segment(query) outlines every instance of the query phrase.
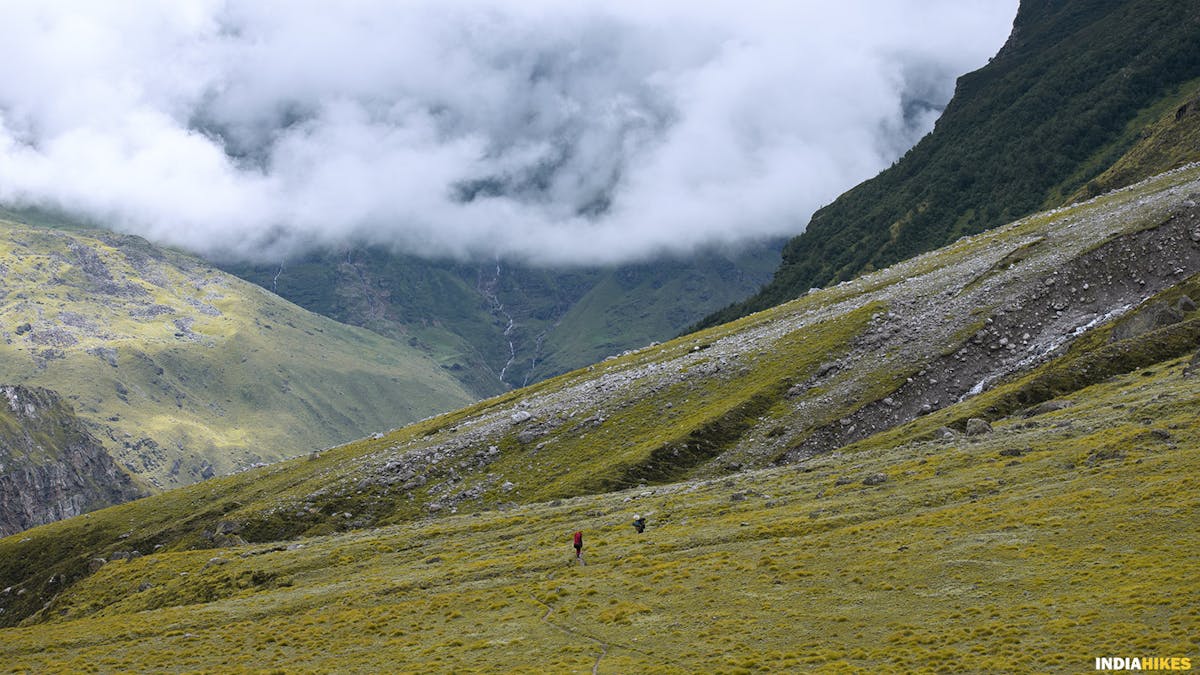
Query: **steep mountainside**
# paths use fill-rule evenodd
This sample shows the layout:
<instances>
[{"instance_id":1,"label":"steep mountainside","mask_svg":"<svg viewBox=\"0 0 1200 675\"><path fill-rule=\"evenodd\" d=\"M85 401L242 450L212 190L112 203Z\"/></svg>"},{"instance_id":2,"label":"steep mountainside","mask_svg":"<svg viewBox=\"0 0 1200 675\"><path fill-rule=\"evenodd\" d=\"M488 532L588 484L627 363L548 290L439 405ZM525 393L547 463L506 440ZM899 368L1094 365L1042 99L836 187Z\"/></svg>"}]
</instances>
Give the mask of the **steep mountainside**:
<instances>
[{"instance_id":1,"label":"steep mountainside","mask_svg":"<svg viewBox=\"0 0 1200 675\"><path fill-rule=\"evenodd\" d=\"M474 398L418 350L310 313L190 257L150 246L143 240L96 231L72 232L37 228L0 221L0 382L50 388L67 400L120 466L157 488L179 485L307 452L465 404Z\"/></svg>"},{"instance_id":2,"label":"steep mountainside","mask_svg":"<svg viewBox=\"0 0 1200 675\"><path fill-rule=\"evenodd\" d=\"M1031 217L739 321L626 355L373 438L49 525L0 541L0 623L24 626L3 632L0 653L22 669L74 668L95 658L116 671L169 660L191 669L279 666L334 669L455 670L465 662L492 669L598 666L623 671L693 671L704 667L806 669L946 667L974 671L1087 669L1093 654L1189 649L1200 615L1176 600L1197 590L1167 534L1193 538L1198 441L1200 299L1200 166L1194 165L1114 193ZM572 530L585 529L589 566L573 566L565 553ZM640 539L627 524L634 511L651 517L652 528ZM799 629L779 613L806 617Z\"/></svg>"},{"instance_id":3,"label":"steep mountainside","mask_svg":"<svg viewBox=\"0 0 1200 675\"><path fill-rule=\"evenodd\" d=\"M1138 142L1115 163L1072 195L1071 201L1082 199L1131 184L1148 176L1200 160L1200 90L1196 90L1179 105L1173 105L1153 124L1143 127L1139 124L1131 125L1140 128Z\"/></svg>"},{"instance_id":4,"label":"steep mountainside","mask_svg":"<svg viewBox=\"0 0 1200 675\"><path fill-rule=\"evenodd\" d=\"M374 248L314 254L278 265L223 264L224 270L260 285L309 310L402 341L426 352L474 393L490 395L535 382L674 335L709 312L751 294L768 281L778 262L778 246L764 244L735 255L706 252L687 259L664 259L612 268L543 269L497 261L477 264L427 260Z\"/></svg>"},{"instance_id":5,"label":"steep mountainside","mask_svg":"<svg viewBox=\"0 0 1200 675\"><path fill-rule=\"evenodd\" d=\"M987 66L960 78L955 95L931 133L888 170L852 189L814 215L803 234L790 241L783 251L783 262L771 283L755 296L705 319L702 325L714 325L798 296L812 288L848 279L1033 212L1067 202L1080 191L1085 196L1130 183L1200 157L1200 145L1174 144L1171 152L1128 161L1121 175L1099 176L1147 135L1161 115L1176 112L1200 87L1200 6L1189 2L1086 0L1070 2L1023 0L1009 41Z\"/></svg>"},{"instance_id":6,"label":"steep mountainside","mask_svg":"<svg viewBox=\"0 0 1200 675\"><path fill-rule=\"evenodd\" d=\"M17 386L0 386L4 400L0 402L0 536L15 533L30 527L81 514L99 508L144 496L150 492L135 482L129 474L116 465L101 442L88 431L85 425L56 394L47 390Z\"/></svg>"}]
</instances>

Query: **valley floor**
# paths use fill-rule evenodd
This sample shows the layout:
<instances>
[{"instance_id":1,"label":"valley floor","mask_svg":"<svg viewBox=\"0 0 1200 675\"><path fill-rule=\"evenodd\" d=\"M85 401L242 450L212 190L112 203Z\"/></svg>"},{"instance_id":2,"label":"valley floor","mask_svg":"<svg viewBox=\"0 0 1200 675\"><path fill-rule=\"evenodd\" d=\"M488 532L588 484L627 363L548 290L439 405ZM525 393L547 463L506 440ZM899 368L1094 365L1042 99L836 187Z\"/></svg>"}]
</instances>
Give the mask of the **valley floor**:
<instances>
[{"instance_id":1,"label":"valley floor","mask_svg":"<svg viewBox=\"0 0 1200 675\"><path fill-rule=\"evenodd\" d=\"M868 441L797 465L722 479L654 487L270 545L157 554L108 564L72 588L54 605L64 614L40 625L0 630L0 661L5 672L780 672L1091 672L1097 657L1189 657L1196 664L1200 582L1193 567L1199 538L1200 377L1183 377L1184 358L1138 371L1076 393L1073 408L995 422L992 433L878 447ZM574 565L570 539L576 529L584 531L586 566ZM649 528L639 536L629 524L635 513L648 516Z\"/></svg>"}]
</instances>

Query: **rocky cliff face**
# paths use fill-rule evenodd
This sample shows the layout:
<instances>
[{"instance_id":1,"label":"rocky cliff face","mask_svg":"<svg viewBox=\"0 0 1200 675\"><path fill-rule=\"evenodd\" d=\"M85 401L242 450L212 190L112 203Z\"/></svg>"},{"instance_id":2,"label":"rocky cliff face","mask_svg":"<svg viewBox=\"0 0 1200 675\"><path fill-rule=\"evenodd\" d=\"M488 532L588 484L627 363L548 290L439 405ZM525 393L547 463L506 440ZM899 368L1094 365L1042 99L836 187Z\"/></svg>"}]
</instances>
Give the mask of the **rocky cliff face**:
<instances>
[{"instance_id":1,"label":"rocky cliff face","mask_svg":"<svg viewBox=\"0 0 1200 675\"><path fill-rule=\"evenodd\" d=\"M115 464L102 445L84 426L67 403L50 390L20 386L0 386L0 537L35 526L143 496L148 493Z\"/></svg>"}]
</instances>

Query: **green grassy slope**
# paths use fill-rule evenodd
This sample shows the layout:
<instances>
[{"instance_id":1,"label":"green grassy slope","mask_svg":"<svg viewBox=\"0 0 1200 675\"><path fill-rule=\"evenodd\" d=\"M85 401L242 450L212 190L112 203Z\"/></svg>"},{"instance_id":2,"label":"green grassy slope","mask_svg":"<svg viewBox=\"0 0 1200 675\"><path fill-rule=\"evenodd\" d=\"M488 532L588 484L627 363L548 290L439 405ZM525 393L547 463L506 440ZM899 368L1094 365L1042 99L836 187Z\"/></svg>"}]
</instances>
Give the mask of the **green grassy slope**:
<instances>
[{"instance_id":1,"label":"green grassy slope","mask_svg":"<svg viewBox=\"0 0 1200 675\"><path fill-rule=\"evenodd\" d=\"M97 232L65 232L5 222L0 223L0 262L5 280L0 293L0 381L48 387L66 397L121 464L157 487L185 484L206 477L315 450L464 404L473 398L418 351L361 329L347 327L305 311L189 257L156 248L139 239Z\"/></svg>"},{"instance_id":2,"label":"green grassy slope","mask_svg":"<svg viewBox=\"0 0 1200 675\"><path fill-rule=\"evenodd\" d=\"M765 283L778 263L777 249L762 245L735 255L708 253L689 259L664 259L610 270L559 318L544 339L543 350L530 382L563 373L617 354L675 336L712 308L723 306Z\"/></svg>"},{"instance_id":3,"label":"green grassy slope","mask_svg":"<svg viewBox=\"0 0 1200 675\"><path fill-rule=\"evenodd\" d=\"M888 170L854 188L814 214L804 233L789 242L773 281L756 296L708 317L702 325L712 325L794 298L812 288L847 279L946 244L962 236L994 227L1039 209L1062 203L1122 157L1166 108L1193 93L1200 70L1200 13L1193 2L1087 0L1067 3L1026 0L1021 3L1009 42L988 65L959 79L956 93L932 132ZM1133 181L1172 167L1148 165Z\"/></svg>"},{"instance_id":4,"label":"green grassy slope","mask_svg":"<svg viewBox=\"0 0 1200 675\"><path fill-rule=\"evenodd\" d=\"M1077 391L1070 410L999 420L989 435L881 446L853 446L795 467L520 507L514 510L428 520L283 544L161 553L109 564L59 597L41 623L0 632L0 652L8 669L48 672L166 671L411 672L754 672L758 671L1075 672L1091 670L1096 655L1127 654L1196 657L1193 637L1200 628L1200 612L1187 600L1200 590L1180 558L1199 535L1198 502L1200 377L1184 378L1185 359L1175 359ZM573 564L569 541L573 530L584 530L586 567ZM635 512L648 516L650 527L639 537L628 524ZM35 541L52 537L69 522L30 532ZM5 539L0 546L9 556L16 543Z\"/></svg>"},{"instance_id":5,"label":"green grassy slope","mask_svg":"<svg viewBox=\"0 0 1200 675\"><path fill-rule=\"evenodd\" d=\"M1079 561L1129 562L1128 550L1072 549L1139 523L1149 532L1167 531L1188 507L1196 434L1196 381L1182 377L1183 360L1200 346L1200 311L1183 300L1200 296L1200 167L1191 167L1072 207L1031 217L891 268L714 329L635 352L397 430L313 455L182 488L0 540L0 606L0 624L26 627L2 634L11 659L69 669L107 649L117 670L170 645L186 656L185 633L223 641L243 622L257 622L224 665L294 661L321 670L321 654L338 655L349 669L375 669L386 655L411 670L456 667L454 644L519 669L547 657L519 612L519 594L545 592L537 601L559 604L568 621L607 645L631 648L644 627L666 637L653 651L628 649L614 670L639 670L675 662L692 669L718 652L731 654L730 671L766 657L774 668L876 664L887 653L909 665L946 658L973 669L993 668L1022 649L1068 669L1047 650L1057 642L1098 649L1150 645L1138 635L1162 636L1161 649L1177 649L1175 628L1196 618L1173 608L1137 609L1106 584L1118 572L1105 567L1072 577ZM560 594L566 533L587 528L595 567L612 566L591 599L582 585ZM631 512L647 513L669 546L657 554L624 537ZM1044 601L1069 608L1071 620L1049 634L1026 635L1043 617L1028 608ZM1136 572L1136 584L1158 579L1171 594L1191 589L1155 557ZM782 611L812 615L813 632L798 642L776 625ZM1138 621L1121 623L1083 608L1099 594ZM381 637L350 636L350 623L379 611ZM1026 418L1024 407L1067 397L1075 406ZM990 420L996 431L976 437L962 434L970 416ZM218 668L204 641L185 667ZM722 622L754 610L754 622L734 632ZM955 646L944 652L931 641L936 634L952 634ZM699 628L695 612L709 612L719 631ZM896 608L911 606L938 618L934 625ZM1141 486L1129 482L1145 468L1162 474ZM741 472L784 462L790 466L749 476ZM147 555L128 564L118 560L134 550ZM116 559L92 573L93 558ZM414 639L428 647L399 655ZM320 639L300 626L316 621ZM118 615L130 628L112 634Z\"/></svg>"}]
</instances>

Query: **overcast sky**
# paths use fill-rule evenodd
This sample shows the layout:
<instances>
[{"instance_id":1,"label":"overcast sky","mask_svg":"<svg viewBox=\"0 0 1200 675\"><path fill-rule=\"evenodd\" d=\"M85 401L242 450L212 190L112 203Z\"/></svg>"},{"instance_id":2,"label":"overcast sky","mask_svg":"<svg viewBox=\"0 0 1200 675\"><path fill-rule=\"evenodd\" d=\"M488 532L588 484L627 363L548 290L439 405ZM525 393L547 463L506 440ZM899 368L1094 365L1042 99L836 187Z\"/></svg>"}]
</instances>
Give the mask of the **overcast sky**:
<instances>
[{"instance_id":1,"label":"overcast sky","mask_svg":"<svg viewBox=\"0 0 1200 675\"><path fill-rule=\"evenodd\" d=\"M537 263L615 262L799 232L815 209L891 163L931 128L958 75L982 66L1001 46L1011 27L1017 0L708 1L638 0L179 1L163 2L0 0L0 203L58 207L120 230L204 253L279 258L307 246L371 242L430 256L500 256Z\"/></svg>"}]
</instances>

